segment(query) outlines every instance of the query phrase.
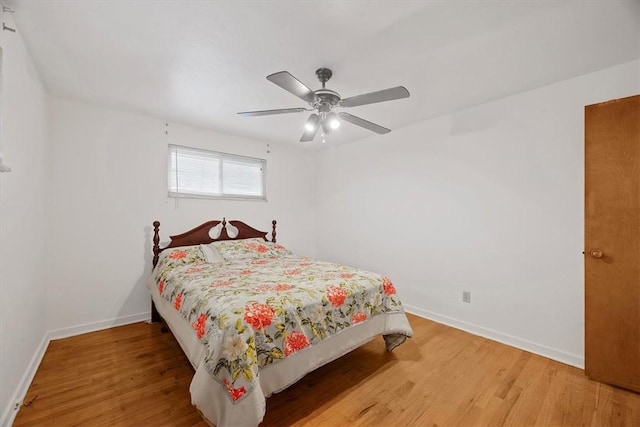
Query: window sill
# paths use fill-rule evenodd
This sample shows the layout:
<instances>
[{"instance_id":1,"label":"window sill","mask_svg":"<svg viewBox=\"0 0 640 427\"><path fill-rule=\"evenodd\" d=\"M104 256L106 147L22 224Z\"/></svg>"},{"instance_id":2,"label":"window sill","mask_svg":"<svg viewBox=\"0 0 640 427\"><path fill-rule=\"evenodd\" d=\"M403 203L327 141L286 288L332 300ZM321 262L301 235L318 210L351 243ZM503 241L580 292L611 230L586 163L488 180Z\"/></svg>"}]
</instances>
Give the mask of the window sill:
<instances>
[{"instance_id":1,"label":"window sill","mask_svg":"<svg viewBox=\"0 0 640 427\"><path fill-rule=\"evenodd\" d=\"M269 200L265 197L236 196L224 195L226 196L212 196L202 195L186 194L180 193L178 194L169 192L168 195L169 198L188 199L201 199L208 200L243 201L266 202Z\"/></svg>"}]
</instances>

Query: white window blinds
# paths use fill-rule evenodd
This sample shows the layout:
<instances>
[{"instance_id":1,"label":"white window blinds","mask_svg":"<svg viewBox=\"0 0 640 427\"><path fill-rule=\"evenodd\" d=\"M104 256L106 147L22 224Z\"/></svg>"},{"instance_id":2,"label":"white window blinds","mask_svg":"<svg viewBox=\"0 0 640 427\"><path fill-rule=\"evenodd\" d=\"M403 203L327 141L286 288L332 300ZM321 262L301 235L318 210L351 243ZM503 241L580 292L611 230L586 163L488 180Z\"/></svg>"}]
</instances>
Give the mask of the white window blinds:
<instances>
[{"instance_id":1,"label":"white window blinds","mask_svg":"<svg viewBox=\"0 0 640 427\"><path fill-rule=\"evenodd\" d=\"M169 196L176 197L197 197L252 199L266 200L266 185L265 178L266 160L174 145L169 145L168 168L168 188Z\"/></svg>"}]
</instances>

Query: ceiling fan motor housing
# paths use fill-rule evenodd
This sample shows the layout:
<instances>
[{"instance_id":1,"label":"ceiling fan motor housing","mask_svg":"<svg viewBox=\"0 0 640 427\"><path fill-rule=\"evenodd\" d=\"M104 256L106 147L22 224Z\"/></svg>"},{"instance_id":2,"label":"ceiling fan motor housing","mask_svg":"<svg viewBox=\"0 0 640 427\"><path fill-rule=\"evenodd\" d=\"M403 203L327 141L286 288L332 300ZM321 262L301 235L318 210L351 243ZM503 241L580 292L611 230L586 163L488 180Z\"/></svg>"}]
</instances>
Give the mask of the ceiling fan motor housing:
<instances>
[{"instance_id":1,"label":"ceiling fan motor housing","mask_svg":"<svg viewBox=\"0 0 640 427\"><path fill-rule=\"evenodd\" d=\"M314 91L317 98L317 100L313 105L321 106L326 105L333 107L337 105L341 99L340 95L336 92L332 90L326 89L325 88Z\"/></svg>"}]
</instances>

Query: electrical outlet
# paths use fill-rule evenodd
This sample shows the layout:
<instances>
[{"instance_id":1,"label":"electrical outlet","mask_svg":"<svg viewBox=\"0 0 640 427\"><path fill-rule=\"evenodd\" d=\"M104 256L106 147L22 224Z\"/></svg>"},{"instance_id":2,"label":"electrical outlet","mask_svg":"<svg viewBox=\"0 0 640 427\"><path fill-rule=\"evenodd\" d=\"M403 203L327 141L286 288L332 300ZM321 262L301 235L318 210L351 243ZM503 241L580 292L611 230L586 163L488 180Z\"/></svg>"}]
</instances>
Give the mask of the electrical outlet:
<instances>
[{"instance_id":1,"label":"electrical outlet","mask_svg":"<svg viewBox=\"0 0 640 427\"><path fill-rule=\"evenodd\" d=\"M469 291L463 291L462 296L462 301L466 303L470 303L471 301L471 292Z\"/></svg>"},{"instance_id":2,"label":"electrical outlet","mask_svg":"<svg viewBox=\"0 0 640 427\"><path fill-rule=\"evenodd\" d=\"M18 410L20 408L21 404L21 402L15 402L13 408L14 411Z\"/></svg>"}]
</instances>

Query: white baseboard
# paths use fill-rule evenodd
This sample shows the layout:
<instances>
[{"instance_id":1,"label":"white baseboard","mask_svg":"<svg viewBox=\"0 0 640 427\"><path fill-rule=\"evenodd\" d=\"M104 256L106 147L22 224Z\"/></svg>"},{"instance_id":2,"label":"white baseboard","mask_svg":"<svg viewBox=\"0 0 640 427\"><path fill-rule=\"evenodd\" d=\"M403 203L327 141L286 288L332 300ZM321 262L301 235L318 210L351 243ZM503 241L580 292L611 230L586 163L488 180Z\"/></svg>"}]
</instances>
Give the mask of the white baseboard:
<instances>
[{"instance_id":1,"label":"white baseboard","mask_svg":"<svg viewBox=\"0 0 640 427\"><path fill-rule=\"evenodd\" d=\"M584 370L584 358L578 355L568 353L539 344L522 339L490 329L424 310L408 304L403 304L407 312L449 326L511 346L579 368Z\"/></svg>"},{"instance_id":2,"label":"white baseboard","mask_svg":"<svg viewBox=\"0 0 640 427\"><path fill-rule=\"evenodd\" d=\"M49 331L49 336L50 340L54 340L78 335L110 328L149 320L150 318L150 312L135 314L122 317L105 320L97 322L88 323L76 326Z\"/></svg>"},{"instance_id":3,"label":"white baseboard","mask_svg":"<svg viewBox=\"0 0 640 427\"><path fill-rule=\"evenodd\" d=\"M77 326L49 331L45 334L36 352L32 358L23 376L8 405L5 409L0 420L0 426L5 427L11 426L20 407L15 408L16 403L21 404L31 384L48 346L50 341L105 329L143 321L148 321L151 313L147 312L97 322L89 323Z\"/></svg>"},{"instance_id":4,"label":"white baseboard","mask_svg":"<svg viewBox=\"0 0 640 427\"><path fill-rule=\"evenodd\" d=\"M25 395L28 390L40 364L50 341L48 333L45 333L41 342L29 363L28 367L23 375L17 388L11 398L0 419L0 425L4 427L8 427L12 425L16 415L19 410ZM17 408L15 407L17 402Z\"/></svg>"}]
</instances>

